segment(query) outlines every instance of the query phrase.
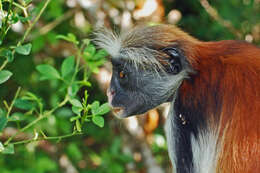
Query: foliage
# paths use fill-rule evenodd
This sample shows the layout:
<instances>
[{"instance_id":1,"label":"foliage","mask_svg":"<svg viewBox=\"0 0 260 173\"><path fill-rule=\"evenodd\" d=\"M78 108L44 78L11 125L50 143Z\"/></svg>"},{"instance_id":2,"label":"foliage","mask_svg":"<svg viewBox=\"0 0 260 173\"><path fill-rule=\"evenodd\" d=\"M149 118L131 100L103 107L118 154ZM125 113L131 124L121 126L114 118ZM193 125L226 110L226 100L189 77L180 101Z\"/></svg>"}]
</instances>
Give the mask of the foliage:
<instances>
[{"instance_id":1,"label":"foliage","mask_svg":"<svg viewBox=\"0 0 260 173\"><path fill-rule=\"evenodd\" d=\"M0 132L4 132L8 127L16 127L17 131L5 140L5 142L0 142L0 153L5 154L15 154L15 145L36 142L42 140L59 140L77 135L83 134L83 129L86 123L91 121L96 125L100 127L104 127L104 120L103 116L110 111L109 107L107 103L100 105L100 101L93 101L93 103L89 103L87 89L82 100L77 95L82 88L91 86L89 80L92 72L98 73L98 67L105 62L104 58L107 54L102 50L97 51L87 38L80 42L72 32L65 35L53 35L57 39L64 40L71 43L75 48L76 56L69 56L61 62L60 70L54 65L47 63L36 65L35 70L31 69L32 74L37 76L36 84L46 81L42 89L48 84L55 84L54 88L59 94L57 100L50 105L48 99L41 97L39 92L35 91L30 91L26 88L18 87L17 91L12 99L7 97L8 100L1 100L0 115ZM14 76L20 77L17 73L6 70L9 64L12 65L13 61L20 58L25 58L24 56L32 57L32 46L40 43L31 42L23 43L40 17L43 13L50 1L48 0L43 3L39 3L36 9L38 13L33 11L29 12L27 8L31 1L24 1L21 5L11 0L7 4L8 10L6 15L1 22L1 50L2 64L0 68L0 81L1 87L5 87L5 84ZM10 29L11 25L19 22L27 22L29 26L15 47L11 42L4 42ZM57 170L57 165L52 163L52 161L46 157L42 157L31 170L39 172L52 171ZM59 117L55 117L60 114L62 116L69 115L69 121L62 121L67 127L60 126L56 131L63 127L62 132L52 132L53 130L46 128L43 122L53 120L58 121ZM32 137L25 137L26 139L20 140L14 139L25 132L33 133ZM20 8L25 13L23 18L20 14L14 6ZM6 5L0 1L1 12L5 12L2 5ZM74 148L78 146L71 144ZM53 137L48 135L54 134ZM4 169L4 172L9 171Z\"/></svg>"},{"instance_id":2,"label":"foliage","mask_svg":"<svg viewBox=\"0 0 260 173\"><path fill-rule=\"evenodd\" d=\"M146 172L144 156L139 157L140 147L144 145L132 140L135 145L129 152L128 143L124 141L128 133L123 131L122 122L118 125L115 121L105 121L112 118L105 115L110 111L104 94L100 89L97 81L93 76L98 74L101 66L105 65L107 53L103 50L98 50L90 41L92 28L98 24L110 25L114 29L123 29L128 20L124 20L124 16L132 15L130 21L140 23L134 16L135 11L142 7L144 0L140 1L129 0L109 1L98 1L92 6L87 6L94 2L87 0L80 1L66 0L0 0L0 157L1 173L65 172L70 168L74 168L76 172L89 173L101 173ZM260 3L255 0L239 0L221 1L189 0L181 1L163 0L160 5L164 12L159 21L165 23L171 10L178 10L182 16L176 24L193 35L202 40L239 39L249 41L260 45ZM155 131L144 139L153 139L149 146L158 164L167 171L170 167L164 133L162 120ZM214 18L201 3L208 2L216 11L218 16ZM159 23L149 17L151 24ZM132 9L131 2L135 5Z\"/></svg>"}]
</instances>

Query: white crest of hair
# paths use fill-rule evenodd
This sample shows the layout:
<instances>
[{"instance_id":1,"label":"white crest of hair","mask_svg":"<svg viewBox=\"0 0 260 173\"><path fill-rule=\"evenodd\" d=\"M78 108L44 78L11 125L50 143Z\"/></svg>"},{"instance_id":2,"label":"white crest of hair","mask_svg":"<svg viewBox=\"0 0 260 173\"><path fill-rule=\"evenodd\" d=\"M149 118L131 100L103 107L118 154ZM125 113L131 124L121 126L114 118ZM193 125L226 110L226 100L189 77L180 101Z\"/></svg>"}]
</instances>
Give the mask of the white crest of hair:
<instances>
[{"instance_id":1,"label":"white crest of hair","mask_svg":"<svg viewBox=\"0 0 260 173\"><path fill-rule=\"evenodd\" d=\"M128 60L134 64L137 69L137 67L146 68L148 64L149 66L156 71L160 70L164 72L163 67L159 61L158 62L157 57L161 56L163 54L161 52L154 49L148 47L149 45L147 44L150 44L154 42L152 36L146 33L145 33L141 36L140 37L141 33L142 27L137 27L132 30L126 33L118 34L108 30L104 28L101 28L94 32L95 37L93 41L97 46L106 50L112 57L113 58L120 58Z\"/></svg>"},{"instance_id":2,"label":"white crest of hair","mask_svg":"<svg viewBox=\"0 0 260 173\"><path fill-rule=\"evenodd\" d=\"M102 48L106 50L112 57L114 57L118 56L121 48L121 42L122 42L120 37L119 34L117 34L102 27L103 28L98 28L94 33L95 37L92 41L100 48Z\"/></svg>"},{"instance_id":3,"label":"white crest of hair","mask_svg":"<svg viewBox=\"0 0 260 173\"><path fill-rule=\"evenodd\" d=\"M218 131L212 129L210 130L199 131L198 137L196 139L192 134L191 138L191 142L193 157L194 173L216 173L217 162L218 160L218 155L220 151L220 147L218 143Z\"/></svg>"}]
</instances>

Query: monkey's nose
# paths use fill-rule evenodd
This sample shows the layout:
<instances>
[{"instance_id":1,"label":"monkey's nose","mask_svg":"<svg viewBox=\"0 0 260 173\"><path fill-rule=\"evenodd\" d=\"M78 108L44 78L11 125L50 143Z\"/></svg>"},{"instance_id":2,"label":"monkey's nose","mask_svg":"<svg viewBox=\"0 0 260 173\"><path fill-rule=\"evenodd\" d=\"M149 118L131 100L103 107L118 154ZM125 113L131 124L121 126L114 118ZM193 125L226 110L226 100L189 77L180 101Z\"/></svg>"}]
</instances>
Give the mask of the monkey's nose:
<instances>
[{"instance_id":1,"label":"monkey's nose","mask_svg":"<svg viewBox=\"0 0 260 173\"><path fill-rule=\"evenodd\" d=\"M110 91L112 96L116 93L114 92L116 91L112 90Z\"/></svg>"},{"instance_id":2,"label":"monkey's nose","mask_svg":"<svg viewBox=\"0 0 260 173\"><path fill-rule=\"evenodd\" d=\"M115 90L111 89L112 88L108 88L106 93L108 97L110 97L114 95L115 95Z\"/></svg>"}]
</instances>

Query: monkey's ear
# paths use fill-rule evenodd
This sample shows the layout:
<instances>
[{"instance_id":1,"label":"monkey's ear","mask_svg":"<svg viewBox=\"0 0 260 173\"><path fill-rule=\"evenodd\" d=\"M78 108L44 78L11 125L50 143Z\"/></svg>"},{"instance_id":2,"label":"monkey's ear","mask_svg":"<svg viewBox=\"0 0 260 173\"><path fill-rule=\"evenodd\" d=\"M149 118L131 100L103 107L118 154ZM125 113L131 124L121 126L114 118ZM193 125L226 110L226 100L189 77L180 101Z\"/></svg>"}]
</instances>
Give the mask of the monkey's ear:
<instances>
[{"instance_id":1,"label":"monkey's ear","mask_svg":"<svg viewBox=\"0 0 260 173\"><path fill-rule=\"evenodd\" d=\"M176 48L166 48L162 50L170 57L168 60L169 66L166 67L167 74L168 73L173 74L175 75L179 73L182 69L182 66L180 58L181 58L181 52Z\"/></svg>"}]
</instances>

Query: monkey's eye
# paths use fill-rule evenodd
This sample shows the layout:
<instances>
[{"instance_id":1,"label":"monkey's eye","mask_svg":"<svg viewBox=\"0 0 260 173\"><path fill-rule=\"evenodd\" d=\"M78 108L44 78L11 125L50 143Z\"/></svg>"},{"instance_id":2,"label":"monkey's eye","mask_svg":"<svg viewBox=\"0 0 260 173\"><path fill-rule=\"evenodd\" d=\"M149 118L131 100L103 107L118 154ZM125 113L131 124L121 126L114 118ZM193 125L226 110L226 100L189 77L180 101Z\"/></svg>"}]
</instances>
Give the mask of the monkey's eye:
<instances>
[{"instance_id":1,"label":"monkey's eye","mask_svg":"<svg viewBox=\"0 0 260 173\"><path fill-rule=\"evenodd\" d=\"M119 78L123 79L124 77L125 79L126 73L125 75L124 71L120 71L119 74Z\"/></svg>"}]
</instances>

